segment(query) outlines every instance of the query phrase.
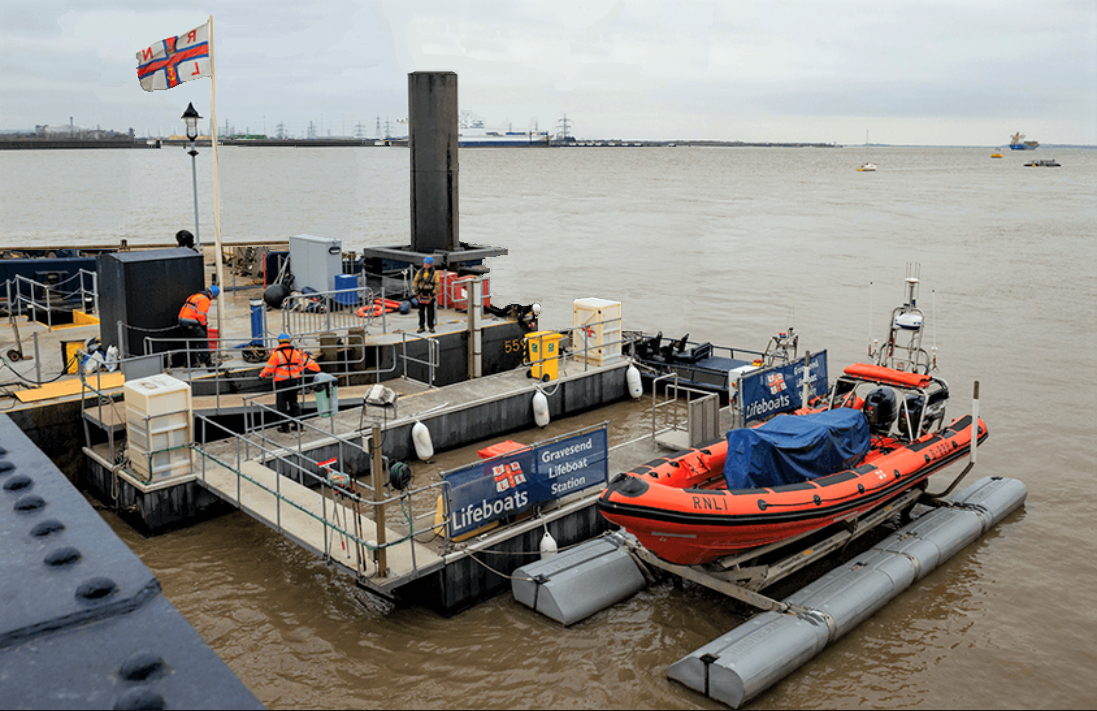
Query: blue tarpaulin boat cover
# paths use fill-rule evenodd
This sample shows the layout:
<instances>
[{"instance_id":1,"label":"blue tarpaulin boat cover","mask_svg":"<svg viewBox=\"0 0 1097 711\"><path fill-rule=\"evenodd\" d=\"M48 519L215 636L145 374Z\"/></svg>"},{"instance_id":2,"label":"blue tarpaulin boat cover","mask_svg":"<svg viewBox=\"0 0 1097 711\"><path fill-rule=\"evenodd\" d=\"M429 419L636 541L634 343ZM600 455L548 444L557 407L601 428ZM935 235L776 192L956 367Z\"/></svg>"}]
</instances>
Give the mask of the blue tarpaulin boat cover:
<instances>
[{"instance_id":1,"label":"blue tarpaulin boat cover","mask_svg":"<svg viewBox=\"0 0 1097 711\"><path fill-rule=\"evenodd\" d=\"M728 447L725 468L725 478L729 489L744 489L777 486L801 482L835 473L859 465L870 447L870 436L867 419L860 410L841 408L824 412L799 416L781 415L758 427L729 430L727 435Z\"/></svg>"}]
</instances>

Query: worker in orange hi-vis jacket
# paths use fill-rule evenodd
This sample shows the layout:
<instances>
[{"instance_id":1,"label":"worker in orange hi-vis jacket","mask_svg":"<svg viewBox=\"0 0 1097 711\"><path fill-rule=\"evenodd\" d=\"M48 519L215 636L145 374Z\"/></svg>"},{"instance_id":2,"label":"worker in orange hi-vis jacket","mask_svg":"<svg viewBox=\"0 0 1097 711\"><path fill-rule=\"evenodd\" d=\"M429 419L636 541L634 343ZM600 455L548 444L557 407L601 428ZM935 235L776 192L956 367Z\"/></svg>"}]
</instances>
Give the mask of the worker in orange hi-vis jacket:
<instances>
[{"instance_id":1,"label":"worker in orange hi-vis jacket","mask_svg":"<svg viewBox=\"0 0 1097 711\"><path fill-rule=\"evenodd\" d=\"M209 351L208 330L208 314L212 300L218 298L220 291L219 286L212 285L206 290L190 296L185 302L178 315L178 324L183 332L183 336L189 339L188 351L188 367L193 366L190 356L196 352L196 360L207 367L211 367L211 356Z\"/></svg>"},{"instance_id":2,"label":"worker in orange hi-vis jacket","mask_svg":"<svg viewBox=\"0 0 1097 711\"><path fill-rule=\"evenodd\" d=\"M279 335L279 345L272 353L260 375L261 379L273 376L276 393L276 410L289 418L300 418L301 410L298 400L298 393L305 371L320 373L319 364L306 352L293 346L289 334L283 333ZM279 426L279 431L288 432L292 426L290 420L285 420Z\"/></svg>"}]
</instances>

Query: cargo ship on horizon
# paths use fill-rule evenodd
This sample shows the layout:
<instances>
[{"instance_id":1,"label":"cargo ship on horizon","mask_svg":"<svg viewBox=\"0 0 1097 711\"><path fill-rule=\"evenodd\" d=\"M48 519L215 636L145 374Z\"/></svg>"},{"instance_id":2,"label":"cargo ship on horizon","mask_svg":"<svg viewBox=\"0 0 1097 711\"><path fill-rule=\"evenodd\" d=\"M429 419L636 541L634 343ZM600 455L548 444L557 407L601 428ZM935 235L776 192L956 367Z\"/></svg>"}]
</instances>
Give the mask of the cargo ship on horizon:
<instances>
[{"instance_id":1,"label":"cargo ship on horizon","mask_svg":"<svg viewBox=\"0 0 1097 711\"><path fill-rule=\"evenodd\" d=\"M1039 144L1037 141L1024 141L1025 135L1019 132L1018 132L1011 136L1010 147L1011 150L1033 150L1037 148Z\"/></svg>"},{"instance_id":2,"label":"cargo ship on horizon","mask_svg":"<svg viewBox=\"0 0 1097 711\"><path fill-rule=\"evenodd\" d=\"M494 129L486 127L483 120L468 111L460 111L458 143L460 148L481 147L547 147L550 142L550 136L548 131L539 131L535 126L527 131L518 131Z\"/></svg>"}]
</instances>

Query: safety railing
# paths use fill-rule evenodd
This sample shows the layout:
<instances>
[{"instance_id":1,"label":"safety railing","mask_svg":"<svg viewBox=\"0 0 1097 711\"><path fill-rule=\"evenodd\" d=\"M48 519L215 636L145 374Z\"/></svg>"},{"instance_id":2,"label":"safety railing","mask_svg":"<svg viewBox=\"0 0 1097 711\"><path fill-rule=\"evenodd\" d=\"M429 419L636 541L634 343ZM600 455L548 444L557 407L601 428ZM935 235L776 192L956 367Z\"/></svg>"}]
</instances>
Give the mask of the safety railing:
<instances>
[{"instance_id":1,"label":"safety railing","mask_svg":"<svg viewBox=\"0 0 1097 711\"><path fill-rule=\"evenodd\" d=\"M417 497L435 501L445 484L439 482L389 495L351 472L334 469L334 463L352 463L357 458L369 461L363 438L357 442L331 434L313 426L306 417L295 420L302 427L323 436L326 442L337 444L335 460L316 461L300 446L290 451L257 429L241 434L199 414L197 419L200 435L192 447L201 462L197 475L208 488L208 469L211 464L227 470L236 476L235 504L245 509L241 482L248 481L260 494L274 499L274 519L257 514L255 506L248 507L254 517L312 549L298 531L288 530L283 520L283 509L289 507L322 524L322 547L313 550L329 562L339 563L354 570L359 578L367 580L388 573L378 565L384 551L407 545L411 569L404 574L417 575L420 570L414 536L436 531L439 526L448 526L448 520L419 529L415 523L424 517L415 515L414 502ZM297 478L305 486L318 491L320 512L292 499L282 491L282 477ZM272 487L243 471L243 463L250 460L266 465L277 463L284 473L275 472ZM397 540L386 540L379 522L384 520L383 509L399 505L405 523L392 523ZM219 455L211 451L207 440L212 432L216 440L235 439L234 452ZM367 538L363 533L367 519L375 526L375 538Z\"/></svg>"},{"instance_id":2,"label":"safety railing","mask_svg":"<svg viewBox=\"0 0 1097 711\"><path fill-rule=\"evenodd\" d=\"M169 359L182 361L182 365L170 367L173 373L179 373L192 382L198 379L207 387L213 387L217 409L221 410L221 397L225 390L236 390L241 376L230 373L222 364L234 361L237 354L252 366L265 365L271 352L277 345L277 338L251 339L218 339L216 347L212 349L195 344L195 339L146 336L141 340L145 356L156 354ZM340 337L344 345L336 347L347 357L316 359L321 366L327 366L338 372L371 373L381 374L394 372L395 365L385 369L380 368L380 357L374 369L366 369L366 339L361 334L349 334ZM326 346L320 336L305 336L295 340L295 346L309 352L323 352ZM210 357L211 365L208 369L198 360L206 354Z\"/></svg>"},{"instance_id":3,"label":"safety railing","mask_svg":"<svg viewBox=\"0 0 1097 711\"><path fill-rule=\"evenodd\" d=\"M332 357L323 355L329 334L320 333L294 337L294 345L312 354L320 352L319 364L339 374L363 375L379 383L387 376L402 371L403 377L419 381L433 387L440 360L440 346L436 339L418 339L412 336L410 340L425 343L427 349L426 360L408 354L409 336L403 332L399 343L368 343L364 334L350 333L338 336L337 352L345 353L345 357ZM203 384L214 389L217 410L221 408L221 397L226 389L232 390L238 385L240 376L229 373L222 365L227 362L233 362L236 355L251 359L251 365L264 365L270 352L278 345L275 337L260 339L218 339L216 347L208 350L195 343L195 339L146 335L141 342L143 352L146 356L154 354L181 361L182 365L172 367L172 372L183 374L189 381L200 377ZM408 368L409 364L419 364L426 368L426 379L418 378ZM199 363L199 357L208 353L214 366L207 368ZM270 390L264 390L262 394L269 394Z\"/></svg>"},{"instance_id":4,"label":"safety railing","mask_svg":"<svg viewBox=\"0 0 1097 711\"><path fill-rule=\"evenodd\" d=\"M620 317L585 324L577 329L582 335L583 348L575 348L574 335L575 331L572 332L573 346L571 353L573 360L582 360L584 372L588 370L591 364L599 365L620 360L624 340ZM612 337L608 340L595 338L596 327L603 335L608 332Z\"/></svg>"},{"instance_id":5,"label":"safety railing","mask_svg":"<svg viewBox=\"0 0 1097 711\"><path fill-rule=\"evenodd\" d=\"M371 326L378 315L384 320L384 289L379 296L371 287L360 286L355 288L311 293L296 293L286 297L281 306L282 314L282 331L294 336L318 333L335 329L346 329ZM374 301L381 297L381 308L377 309Z\"/></svg>"},{"instance_id":6,"label":"safety railing","mask_svg":"<svg viewBox=\"0 0 1097 711\"><path fill-rule=\"evenodd\" d=\"M44 283L19 275L4 282L4 291L9 314L30 314L32 319L43 322L39 314L45 314L44 322L51 330L54 326L54 310L64 306L71 306L74 300L78 301L79 308L87 313L93 312L98 313L99 308L96 273L81 269L68 278L55 283Z\"/></svg>"},{"instance_id":7,"label":"safety railing","mask_svg":"<svg viewBox=\"0 0 1097 711\"><path fill-rule=\"evenodd\" d=\"M651 436L655 442L679 449L695 446L719 436L719 410L717 394L682 386L678 382L678 373L672 372L655 378L652 383Z\"/></svg>"},{"instance_id":8,"label":"safety railing","mask_svg":"<svg viewBox=\"0 0 1097 711\"><path fill-rule=\"evenodd\" d=\"M407 354L408 337L406 333L401 333L401 352L400 356L403 364L403 377L414 379L409 376L408 363L418 364L426 367L428 376L425 382L429 387L434 387L435 372L440 364L440 346L438 340L433 338L421 339L412 339L427 343L427 359L423 360Z\"/></svg>"},{"instance_id":9,"label":"safety railing","mask_svg":"<svg viewBox=\"0 0 1097 711\"><path fill-rule=\"evenodd\" d=\"M482 303L487 303L491 296L489 279L469 275L461 277L452 278L447 280L443 289L446 304L451 308L463 311L467 310L470 296L469 288L479 283L483 298Z\"/></svg>"},{"instance_id":10,"label":"safety railing","mask_svg":"<svg viewBox=\"0 0 1097 711\"><path fill-rule=\"evenodd\" d=\"M244 432L247 436L258 432L258 436L265 437L269 427L277 425L294 424L304 416L291 417L288 413L283 413L263 402L259 402L259 398L269 397L272 391L265 390L262 392L243 395L242 400L244 408ZM284 397L292 396L295 400L315 388L314 384L305 382L305 378L301 378L301 383L294 386L280 386L272 381L273 393L282 393ZM337 404L335 402L332 413L328 417L330 425L330 436L335 436ZM298 439L300 440L303 430L298 428Z\"/></svg>"},{"instance_id":11,"label":"safety railing","mask_svg":"<svg viewBox=\"0 0 1097 711\"><path fill-rule=\"evenodd\" d=\"M522 363L523 368L538 366L544 367L552 361L560 359L562 364L570 361L573 365L582 362L584 372L588 371L592 365L597 367L621 362L621 348L625 341L620 326L622 318L618 317L588 324L584 326L572 329L563 329L557 332L571 335L571 343L565 354L561 348L555 355L531 359L527 348ZM612 335L609 340L594 338L595 327L604 327L608 324L610 328L603 328L603 332L608 332ZM582 347L577 347L575 333L582 333Z\"/></svg>"},{"instance_id":12,"label":"safety railing","mask_svg":"<svg viewBox=\"0 0 1097 711\"><path fill-rule=\"evenodd\" d=\"M88 374L82 366L77 369L82 387L81 392L90 391L95 397L96 419L105 426L108 437L110 462L112 466L119 462L119 456L116 450L115 435L115 425L123 426L126 421L126 412L124 403L120 404L113 396L105 392L102 382L103 373L98 369ZM89 398L81 397L81 419L84 429L86 446L92 446L92 439L87 414ZM78 363L82 364L89 355L81 348L77 353Z\"/></svg>"}]
</instances>

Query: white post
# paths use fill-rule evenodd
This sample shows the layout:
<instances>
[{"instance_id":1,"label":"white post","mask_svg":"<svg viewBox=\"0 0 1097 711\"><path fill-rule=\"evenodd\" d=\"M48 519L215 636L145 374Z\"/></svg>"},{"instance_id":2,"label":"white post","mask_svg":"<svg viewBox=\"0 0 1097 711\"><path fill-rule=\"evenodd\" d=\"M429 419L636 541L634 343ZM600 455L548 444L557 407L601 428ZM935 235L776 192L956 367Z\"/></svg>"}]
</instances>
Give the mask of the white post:
<instances>
[{"instance_id":1,"label":"white post","mask_svg":"<svg viewBox=\"0 0 1097 711\"><path fill-rule=\"evenodd\" d=\"M194 140L192 141L189 153L192 158L192 178L194 206L195 224L195 246L201 254L201 244L199 226L199 205L197 188L196 167L196 159L197 153Z\"/></svg>"},{"instance_id":2,"label":"white post","mask_svg":"<svg viewBox=\"0 0 1097 711\"><path fill-rule=\"evenodd\" d=\"M478 378L482 376L482 282L481 278L477 277L467 283L468 292L466 302L468 313L469 346L468 361L468 374L470 378Z\"/></svg>"},{"instance_id":3,"label":"white post","mask_svg":"<svg viewBox=\"0 0 1097 711\"><path fill-rule=\"evenodd\" d=\"M224 290L226 286L223 278L222 249L222 239L220 219L219 175L217 127L215 103L215 85L216 79L214 57L214 38L213 17L209 16L209 48L211 77L211 139L213 174L214 225L215 235L215 271L219 288ZM218 306L217 311L217 321L219 338L225 338L222 315L224 309Z\"/></svg>"},{"instance_id":4,"label":"white post","mask_svg":"<svg viewBox=\"0 0 1097 711\"><path fill-rule=\"evenodd\" d=\"M804 368L802 378L802 387L801 396L802 400L801 407L807 407L809 398L810 386L810 362L811 352L806 350L804 361Z\"/></svg>"},{"instance_id":5,"label":"white post","mask_svg":"<svg viewBox=\"0 0 1097 711\"><path fill-rule=\"evenodd\" d=\"M970 460L972 465L976 463L976 458L979 430L979 381L974 381L972 412L972 433L970 449Z\"/></svg>"}]
</instances>

